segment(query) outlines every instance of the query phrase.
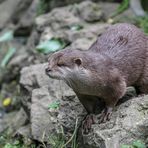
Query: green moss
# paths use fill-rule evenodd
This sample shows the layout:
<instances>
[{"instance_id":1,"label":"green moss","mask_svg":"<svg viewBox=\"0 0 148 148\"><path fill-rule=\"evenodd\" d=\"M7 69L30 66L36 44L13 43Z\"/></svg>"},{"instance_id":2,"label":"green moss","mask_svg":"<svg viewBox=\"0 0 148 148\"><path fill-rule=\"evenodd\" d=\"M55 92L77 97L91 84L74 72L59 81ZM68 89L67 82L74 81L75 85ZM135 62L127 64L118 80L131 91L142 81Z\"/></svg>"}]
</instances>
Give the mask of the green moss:
<instances>
[{"instance_id":1,"label":"green moss","mask_svg":"<svg viewBox=\"0 0 148 148\"><path fill-rule=\"evenodd\" d=\"M37 11L37 15L40 15L46 13L48 11L49 7L48 2L49 4L48 0L40 0Z\"/></svg>"}]
</instances>

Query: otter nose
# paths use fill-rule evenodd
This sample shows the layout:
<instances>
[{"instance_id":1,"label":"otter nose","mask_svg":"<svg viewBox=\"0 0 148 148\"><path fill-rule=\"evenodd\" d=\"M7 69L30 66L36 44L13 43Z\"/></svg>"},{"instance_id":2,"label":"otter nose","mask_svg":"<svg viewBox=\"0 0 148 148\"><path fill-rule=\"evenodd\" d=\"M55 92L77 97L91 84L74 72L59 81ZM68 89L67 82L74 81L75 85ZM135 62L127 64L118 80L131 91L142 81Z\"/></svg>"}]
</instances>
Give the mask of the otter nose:
<instances>
[{"instance_id":1,"label":"otter nose","mask_svg":"<svg viewBox=\"0 0 148 148\"><path fill-rule=\"evenodd\" d=\"M46 74L47 73L52 71L51 68L49 68L49 67L45 69Z\"/></svg>"}]
</instances>

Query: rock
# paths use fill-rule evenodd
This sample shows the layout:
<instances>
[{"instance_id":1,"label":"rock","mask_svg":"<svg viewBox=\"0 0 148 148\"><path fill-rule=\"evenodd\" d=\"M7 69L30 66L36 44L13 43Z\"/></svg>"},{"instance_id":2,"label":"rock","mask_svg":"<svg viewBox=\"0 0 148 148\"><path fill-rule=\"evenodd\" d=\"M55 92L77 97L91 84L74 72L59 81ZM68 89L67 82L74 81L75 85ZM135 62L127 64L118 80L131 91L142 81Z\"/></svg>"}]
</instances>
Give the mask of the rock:
<instances>
[{"instance_id":1,"label":"rock","mask_svg":"<svg viewBox=\"0 0 148 148\"><path fill-rule=\"evenodd\" d=\"M33 0L26 0L22 1L19 1L15 9L13 10L15 10L12 16L12 20L14 24L18 23L21 18L28 9L29 6L30 8L31 3L32 5Z\"/></svg>"},{"instance_id":2,"label":"rock","mask_svg":"<svg viewBox=\"0 0 148 148\"><path fill-rule=\"evenodd\" d=\"M142 2L139 0L131 0L130 2L130 6L134 13L138 16L142 17L146 16L146 13L142 7Z\"/></svg>"},{"instance_id":3,"label":"rock","mask_svg":"<svg viewBox=\"0 0 148 148\"><path fill-rule=\"evenodd\" d=\"M148 124L148 95L140 97L134 98L124 103L117 107L115 112L114 112L112 117L110 121L105 123L99 124L94 124L93 127L93 131L92 133L88 135L83 137L85 142L84 146L88 147L99 148L105 147L103 148L117 148L124 144L130 144L137 140L141 140L145 143L148 143L147 139L148 127L147 122Z\"/></svg>"},{"instance_id":4,"label":"rock","mask_svg":"<svg viewBox=\"0 0 148 148\"><path fill-rule=\"evenodd\" d=\"M15 131L17 130L24 125L25 125L26 121L27 123L28 117L26 113L22 107L19 111L20 112L16 112L18 113L14 116L16 117L12 117L14 118L10 121L12 122L9 122L9 126L10 130Z\"/></svg>"},{"instance_id":5,"label":"rock","mask_svg":"<svg viewBox=\"0 0 148 148\"><path fill-rule=\"evenodd\" d=\"M85 1L77 5L72 5L65 7L53 9L50 13L37 17L36 22L37 30L42 33L41 34L40 42L51 39L52 38L61 38L69 44L72 43L71 47L77 48L88 49L91 44L97 37L99 35L106 30L109 25L110 24L103 23L99 23L99 22L92 24L85 22L87 19L89 22L89 18L96 21L96 19L102 19L102 14L99 18L100 9L102 8L99 8L100 5L89 1ZM87 16L83 16L85 13L85 11L83 15L82 7L85 10L86 7L90 7L92 9L86 9L86 11L88 10L93 11L93 10L97 13L88 12ZM78 29L73 29L73 27L78 27L76 26L81 27ZM82 17L84 17L84 21L83 19Z\"/></svg>"},{"instance_id":6,"label":"rock","mask_svg":"<svg viewBox=\"0 0 148 148\"><path fill-rule=\"evenodd\" d=\"M78 5L78 13L82 19L86 21L87 22L94 22L103 20L104 19L103 15L104 16L103 12L99 4L100 3L94 3L90 1L86 1L81 3Z\"/></svg>"},{"instance_id":7,"label":"rock","mask_svg":"<svg viewBox=\"0 0 148 148\"><path fill-rule=\"evenodd\" d=\"M30 36L31 32L32 32L34 23L37 13L37 9L39 4L39 0L32 0L34 1L30 4L29 8L26 9L25 12L21 12L20 15L22 16L18 19L17 17L18 21L18 24L16 29L15 30L14 35L17 36L24 36L24 37L28 36L26 37Z\"/></svg>"},{"instance_id":8,"label":"rock","mask_svg":"<svg viewBox=\"0 0 148 148\"><path fill-rule=\"evenodd\" d=\"M1 2L0 9L0 29L2 29L2 28L7 26L8 22L12 22L10 21L15 19L16 20L18 19L20 14L22 14L19 12L27 8L28 6L32 1L33 0L24 0L23 2L20 0L5 0L5 2L4 0L2 4ZM17 19L16 17L17 15Z\"/></svg>"},{"instance_id":9,"label":"rock","mask_svg":"<svg viewBox=\"0 0 148 148\"><path fill-rule=\"evenodd\" d=\"M33 89L43 87L41 86L46 86L47 84L47 87L50 83L50 80L48 78L45 74L45 68L47 64L47 63L45 64L33 65L29 67L24 67L21 71L20 84L21 84L30 92L32 92Z\"/></svg>"},{"instance_id":10,"label":"rock","mask_svg":"<svg viewBox=\"0 0 148 148\"><path fill-rule=\"evenodd\" d=\"M4 114L3 118L0 119L0 133L4 131L6 129L8 129L10 133L12 133L19 129L21 126L25 125L25 124L28 119L28 118L24 110L23 109L22 107L19 111L20 112L14 111L10 113Z\"/></svg>"},{"instance_id":11,"label":"rock","mask_svg":"<svg viewBox=\"0 0 148 148\"><path fill-rule=\"evenodd\" d=\"M112 18L113 13L116 12L117 12L117 10L120 4L119 3L115 3L105 2L105 5L104 2L100 2L99 4L103 12L104 16L106 19L107 20L111 18L113 19L113 22L131 22L132 24L133 19L131 19L135 17L135 14L133 12L131 8L129 8L122 13L117 15L118 16L116 16Z\"/></svg>"},{"instance_id":12,"label":"rock","mask_svg":"<svg viewBox=\"0 0 148 148\"><path fill-rule=\"evenodd\" d=\"M66 128L73 131L74 124L76 119L76 117L82 115L79 113L83 111L83 107L79 107L82 106L76 98L74 93L67 85L62 82L59 83L59 81L48 78L45 74L45 68L47 64L46 63L44 64L40 64L24 68L21 72L21 77L20 82L31 94L32 92L31 98L32 102L31 107L31 129L33 138L37 140L41 141L44 134L44 138L45 142L49 137L49 133L55 133L60 130L61 125L65 126L66 124ZM57 109L52 109L50 110L48 106L56 101L60 101L60 107ZM69 111L70 107L72 109L70 114ZM70 100L71 104L67 101Z\"/></svg>"},{"instance_id":13,"label":"rock","mask_svg":"<svg viewBox=\"0 0 148 148\"><path fill-rule=\"evenodd\" d=\"M72 43L70 47L71 49L75 49L88 50L88 49L92 44L95 40L95 39L79 38L81 39L78 39Z\"/></svg>"},{"instance_id":14,"label":"rock","mask_svg":"<svg viewBox=\"0 0 148 148\"><path fill-rule=\"evenodd\" d=\"M33 25L35 20L35 18L37 14L37 9L39 4L39 0L33 0L33 1L30 6L23 15L20 21L21 22L19 22L21 27L29 27Z\"/></svg>"},{"instance_id":15,"label":"rock","mask_svg":"<svg viewBox=\"0 0 148 148\"><path fill-rule=\"evenodd\" d=\"M18 54L18 52L16 56L15 54L15 57L11 59L8 65L10 66L14 66L23 67L23 66L27 65L26 59L27 61L28 57L28 53L26 52L22 52ZM23 48L22 47L22 49L23 49ZM21 51L22 51L22 50L21 49ZM26 61L26 64L25 63Z\"/></svg>"},{"instance_id":16,"label":"rock","mask_svg":"<svg viewBox=\"0 0 148 148\"><path fill-rule=\"evenodd\" d=\"M65 0L61 1L57 0L49 0L51 1L46 1L48 2L49 10L50 10L56 7L66 6L66 5L78 3L84 1L82 0L67 0L69 1Z\"/></svg>"},{"instance_id":17,"label":"rock","mask_svg":"<svg viewBox=\"0 0 148 148\"><path fill-rule=\"evenodd\" d=\"M0 4L1 3L5 0L0 0Z\"/></svg>"},{"instance_id":18,"label":"rock","mask_svg":"<svg viewBox=\"0 0 148 148\"><path fill-rule=\"evenodd\" d=\"M29 124L24 126L23 126L19 128L16 132L17 135L20 135L24 137L31 138L31 125Z\"/></svg>"},{"instance_id":19,"label":"rock","mask_svg":"<svg viewBox=\"0 0 148 148\"><path fill-rule=\"evenodd\" d=\"M31 50L32 48L32 52L35 52L35 50L34 50L39 41L40 36L38 32L34 29L33 31L32 29L32 32L29 38L28 39L27 46L26 44L27 48L27 49Z\"/></svg>"},{"instance_id":20,"label":"rock","mask_svg":"<svg viewBox=\"0 0 148 148\"><path fill-rule=\"evenodd\" d=\"M16 7L20 0L5 0L2 4L1 2L0 9L0 27L1 29L5 26L6 22L7 24L8 22L12 16L12 15L14 12Z\"/></svg>"},{"instance_id":21,"label":"rock","mask_svg":"<svg viewBox=\"0 0 148 148\"><path fill-rule=\"evenodd\" d=\"M71 41L69 42L74 42L78 39L83 38L85 38L89 40L93 40L97 38L97 36L102 34L109 26L109 24L95 24L91 25L84 25L84 28L78 31L75 31L69 30L56 32L58 33L54 35L57 37L64 38L66 40Z\"/></svg>"},{"instance_id":22,"label":"rock","mask_svg":"<svg viewBox=\"0 0 148 148\"><path fill-rule=\"evenodd\" d=\"M79 18L74 15L70 6L66 7L60 8L56 8L49 13L44 15L42 15L36 18L36 22L37 28L38 30L42 30L43 28L44 27L49 26L54 30L60 29L64 27L73 25L74 24L79 24L80 20Z\"/></svg>"},{"instance_id":23,"label":"rock","mask_svg":"<svg viewBox=\"0 0 148 148\"><path fill-rule=\"evenodd\" d=\"M61 128L59 127L63 126L65 131L66 128L69 131L73 131L75 125L75 121L78 116L82 113L83 109L80 104L77 100L74 95L72 97L71 95L71 99L66 98L65 94L63 93L61 96L57 97L54 91L48 90L48 87L44 87L37 89L33 90L32 95L31 115L31 123L32 135L34 139L41 141L43 138L44 136L44 141L47 141L50 135L51 136L49 133L53 133L54 134L59 132ZM53 104L56 101L60 102L60 104L58 108L49 108L49 105ZM62 97L66 99L63 102ZM67 93L68 93L68 89L67 92L66 91L62 91ZM68 94L69 98L70 98L70 94ZM71 100L70 102L67 100Z\"/></svg>"},{"instance_id":24,"label":"rock","mask_svg":"<svg viewBox=\"0 0 148 148\"><path fill-rule=\"evenodd\" d=\"M59 81L50 79L45 75L44 70L46 66L46 62L45 64L40 64L24 68L21 72L21 77L20 81L22 85L32 93L31 98L32 102L31 107L31 133L34 139L41 141L44 139L46 142L49 137L49 133L55 134L60 132L60 126L63 126L66 135L71 135L74 129L75 123L76 118L80 118L79 123L80 125L80 121L86 112L85 113L84 108L80 103L71 89L66 85L63 82L59 83ZM98 115L96 119L96 123L92 127L92 132L88 135L83 135L79 134L79 139L82 135L84 142L83 147L88 147L99 148L97 147L111 148L109 147L115 148L119 147L123 144L129 144L136 140L141 140L146 142L147 131L148 107L148 96L143 96L141 97L133 98L117 106L114 111L111 120L105 123L99 124L98 121ZM126 97L133 97L132 94L136 92L133 88L129 88ZM59 106L54 108L48 107L55 102L59 102Z\"/></svg>"},{"instance_id":25,"label":"rock","mask_svg":"<svg viewBox=\"0 0 148 148\"><path fill-rule=\"evenodd\" d=\"M0 133L1 133L8 127L6 123L3 119L0 118Z\"/></svg>"}]
</instances>

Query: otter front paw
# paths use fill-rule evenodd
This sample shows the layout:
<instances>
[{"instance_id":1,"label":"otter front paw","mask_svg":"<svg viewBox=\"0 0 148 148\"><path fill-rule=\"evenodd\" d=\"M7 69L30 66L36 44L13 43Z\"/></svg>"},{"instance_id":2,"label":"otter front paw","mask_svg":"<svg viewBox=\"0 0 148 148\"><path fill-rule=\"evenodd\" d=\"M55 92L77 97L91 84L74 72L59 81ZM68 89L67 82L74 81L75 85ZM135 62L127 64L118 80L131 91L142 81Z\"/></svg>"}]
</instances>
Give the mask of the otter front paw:
<instances>
[{"instance_id":1,"label":"otter front paw","mask_svg":"<svg viewBox=\"0 0 148 148\"><path fill-rule=\"evenodd\" d=\"M101 113L99 121L99 123L105 122L110 120L112 113L113 108L111 107L106 107Z\"/></svg>"},{"instance_id":2,"label":"otter front paw","mask_svg":"<svg viewBox=\"0 0 148 148\"><path fill-rule=\"evenodd\" d=\"M92 114L88 114L82 123L82 131L83 129L82 133L84 134L88 134L90 132L92 124L96 123L95 122L94 119L94 115Z\"/></svg>"}]
</instances>

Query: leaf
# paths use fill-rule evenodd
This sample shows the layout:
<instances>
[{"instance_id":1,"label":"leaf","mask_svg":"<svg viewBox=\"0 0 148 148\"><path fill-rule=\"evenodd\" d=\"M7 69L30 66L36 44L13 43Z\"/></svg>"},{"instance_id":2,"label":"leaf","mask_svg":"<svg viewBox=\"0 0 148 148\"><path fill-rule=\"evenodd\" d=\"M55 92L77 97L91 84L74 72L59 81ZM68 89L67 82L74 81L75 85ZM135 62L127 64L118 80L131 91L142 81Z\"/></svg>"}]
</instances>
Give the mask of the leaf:
<instances>
[{"instance_id":1,"label":"leaf","mask_svg":"<svg viewBox=\"0 0 148 148\"><path fill-rule=\"evenodd\" d=\"M70 29L74 31L77 31L83 29L83 26L79 25L74 25L70 26Z\"/></svg>"},{"instance_id":2,"label":"leaf","mask_svg":"<svg viewBox=\"0 0 148 148\"><path fill-rule=\"evenodd\" d=\"M121 144L121 148L133 148L133 146L129 145L124 145L126 144L122 145Z\"/></svg>"},{"instance_id":3,"label":"leaf","mask_svg":"<svg viewBox=\"0 0 148 148\"><path fill-rule=\"evenodd\" d=\"M13 31L11 30L6 32L0 37L0 42L4 42L9 41L13 39Z\"/></svg>"},{"instance_id":4,"label":"leaf","mask_svg":"<svg viewBox=\"0 0 148 148\"><path fill-rule=\"evenodd\" d=\"M20 143L20 141L19 140L15 140L14 145L19 145Z\"/></svg>"},{"instance_id":5,"label":"leaf","mask_svg":"<svg viewBox=\"0 0 148 148\"><path fill-rule=\"evenodd\" d=\"M49 104L48 108L51 109L57 109L59 107L60 103L59 101L56 101L54 102L50 104Z\"/></svg>"},{"instance_id":6,"label":"leaf","mask_svg":"<svg viewBox=\"0 0 148 148\"><path fill-rule=\"evenodd\" d=\"M9 49L2 61L0 66L3 67L5 67L9 61L12 56L13 56L16 51L16 49L14 48L9 48Z\"/></svg>"},{"instance_id":7,"label":"leaf","mask_svg":"<svg viewBox=\"0 0 148 148\"><path fill-rule=\"evenodd\" d=\"M40 52L46 54L51 53L49 52L53 52L59 50L60 50L66 46L66 42L62 41L64 40L58 39L53 38L47 41L42 42L35 48Z\"/></svg>"},{"instance_id":8,"label":"leaf","mask_svg":"<svg viewBox=\"0 0 148 148\"><path fill-rule=\"evenodd\" d=\"M146 148L145 144L140 140L138 140L134 142L133 143L134 148Z\"/></svg>"}]
</instances>

